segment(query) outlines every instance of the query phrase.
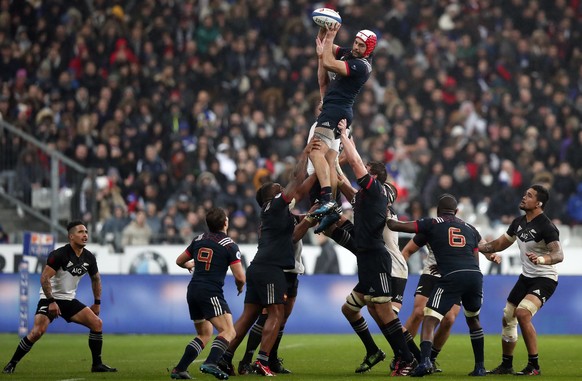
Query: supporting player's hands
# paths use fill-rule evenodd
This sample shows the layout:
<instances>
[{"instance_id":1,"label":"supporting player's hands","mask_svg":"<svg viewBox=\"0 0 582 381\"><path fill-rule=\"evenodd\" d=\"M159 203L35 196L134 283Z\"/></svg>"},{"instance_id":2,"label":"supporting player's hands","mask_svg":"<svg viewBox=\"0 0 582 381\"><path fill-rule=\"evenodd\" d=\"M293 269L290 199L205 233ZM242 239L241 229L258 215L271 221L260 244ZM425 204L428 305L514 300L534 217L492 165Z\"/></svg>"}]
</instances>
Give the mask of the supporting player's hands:
<instances>
[{"instance_id":1,"label":"supporting player's hands","mask_svg":"<svg viewBox=\"0 0 582 381\"><path fill-rule=\"evenodd\" d=\"M492 253L486 258L490 261L495 263L500 264L502 260L500 255L496 253Z\"/></svg>"},{"instance_id":2,"label":"supporting player's hands","mask_svg":"<svg viewBox=\"0 0 582 381\"><path fill-rule=\"evenodd\" d=\"M58 318L61 314L60 308L56 302L53 302L49 304L48 308L48 312L49 316L53 317L54 319Z\"/></svg>"},{"instance_id":3,"label":"supporting player's hands","mask_svg":"<svg viewBox=\"0 0 582 381\"><path fill-rule=\"evenodd\" d=\"M340 132L341 136L342 135L346 134L347 126L347 120L345 119L341 119L343 120L340 120L337 127Z\"/></svg>"},{"instance_id":4,"label":"supporting player's hands","mask_svg":"<svg viewBox=\"0 0 582 381\"><path fill-rule=\"evenodd\" d=\"M321 149L321 139L315 136L314 136L308 143L305 148L305 153L308 154L313 150L317 150Z\"/></svg>"},{"instance_id":5,"label":"supporting player's hands","mask_svg":"<svg viewBox=\"0 0 582 381\"><path fill-rule=\"evenodd\" d=\"M534 264L537 265L541 265L546 264L544 259L543 256L538 256L537 254L530 252L529 253L525 253L525 254L530 261Z\"/></svg>"},{"instance_id":6,"label":"supporting player's hands","mask_svg":"<svg viewBox=\"0 0 582 381\"><path fill-rule=\"evenodd\" d=\"M92 310L95 315L99 316L100 312L100 305L94 304L92 305L91 305L90 309Z\"/></svg>"},{"instance_id":7,"label":"supporting player's hands","mask_svg":"<svg viewBox=\"0 0 582 381\"><path fill-rule=\"evenodd\" d=\"M321 37L318 35L315 40L316 44L316 51L318 59L322 59L323 58L324 46L324 36Z\"/></svg>"}]
</instances>

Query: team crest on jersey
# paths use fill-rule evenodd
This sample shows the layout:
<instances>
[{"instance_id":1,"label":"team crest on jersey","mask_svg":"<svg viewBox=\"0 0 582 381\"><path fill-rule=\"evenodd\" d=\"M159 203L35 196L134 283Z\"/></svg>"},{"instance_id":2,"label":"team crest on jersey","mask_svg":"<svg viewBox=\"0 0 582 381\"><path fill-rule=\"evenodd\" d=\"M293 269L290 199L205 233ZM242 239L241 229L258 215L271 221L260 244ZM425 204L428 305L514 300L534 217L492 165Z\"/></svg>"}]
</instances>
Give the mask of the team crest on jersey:
<instances>
[{"instance_id":1,"label":"team crest on jersey","mask_svg":"<svg viewBox=\"0 0 582 381\"><path fill-rule=\"evenodd\" d=\"M240 260L242 256L240 251L237 251L236 256L236 258Z\"/></svg>"}]
</instances>

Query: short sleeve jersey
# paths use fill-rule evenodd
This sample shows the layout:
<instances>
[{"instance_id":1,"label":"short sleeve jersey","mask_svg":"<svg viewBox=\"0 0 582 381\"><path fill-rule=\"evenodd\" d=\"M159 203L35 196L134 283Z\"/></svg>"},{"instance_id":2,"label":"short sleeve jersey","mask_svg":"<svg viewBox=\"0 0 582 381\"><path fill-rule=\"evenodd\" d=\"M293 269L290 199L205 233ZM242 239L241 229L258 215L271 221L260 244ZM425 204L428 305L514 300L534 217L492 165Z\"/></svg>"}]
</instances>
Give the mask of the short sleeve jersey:
<instances>
[{"instance_id":1,"label":"short sleeve jersey","mask_svg":"<svg viewBox=\"0 0 582 381\"><path fill-rule=\"evenodd\" d=\"M289 201L287 201L283 193L279 193L271 200L264 205L261 211L259 231L258 249L252 263L277 266L287 270L295 268L294 245L293 247L292 237L295 224L295 220L288 207Z\"/></svg>"},{"instance_id":2,"label":"short sleeve jersey","mask_svg":"<svg viewBox=\"0 0 582 381\"><path fill-rule=\"evenodd\" d=\"M546 215L542 213L528 223L525 215L518 217L513 220L506 233L506 237L513 243L517 239L521 259L523 275L531 278L536 277L546 277L558 281L558 273L555 265L535 265L527 258L526 253L535 253L539 256L549 253L548 244L555 241L559 241L559 232L557 228Z\"/></svg>"},{"instance_id":3,"label":"short sleeve jersey","mask_svg":"<svg viewBox=\"0 0 582 381\"><path fill-rule=\"evenodd\" d=\"M341 108L345 108L346 112L349 113L346 117L350 121L353 117L353 112L352 108L356 97L359 93L361 89L370 76L372 71L372 67L369 58L354 58L351 54L351 48L338 48L335 58L346 62L347 75L343 76L335 73L331 73L331 79L326 93L324 97L324 101L323 108L330 107Z\"/></svg>"},{"instance_id":4,"label":"short sleeve jersey","mask_svg":"<svg viewBox=\"0 0 582 381\"><path fill-rule=\"evenodd\" d=\"M72 300L75 298L79 280L87 273L92 276L98 273L98 269L95 256L84 247L80 256L77 256L70 244L66 245L51 252L47 259L47 265L56 271L55 276L50 279L53 298L61 300ZM41 298L46 298L41 286L40 292Z\"/></svg>"},{"instance_id":5,"label":"short sleeve jersey","mask_svg":"<svg viewBox=\"0 0 582 381\"><path fill-rule=\"evenodd\" d=\"M238 246L232 239L222 232L217 233L205 233L194 238L186 250L194 261L194 269L191 282L213 288L222 289L227 270L230 265L241 261L241 254Z\"/></svg>"},{"instance_id":6,"label":"short sleeve jersey","mask_svg":"<svg viewBox=\"0 0 582 381\"><path fill-rule=\"evenodd\" d=\"M384 226L383 234L383 238L385 243L385 246L390 255L392 259L392 271L391 276L393 277L407 279L408 277L408 268L407 263L404 258L400 250L398 243L398 233L391 230ZM391 206L387 212L388 216L387 218L390 219L399 220L396 214L391 208Z\"/></svg>"},{"instance_id":7,"label":"short sleeve jersey","mask_svg":"<svg viewBox=\"0 0 582 381\"><path fill-rule=\"evenodd\" d=\"M383 233L387 215L386 208L388 201L386 190L381 182L367 174L358 180L358 183L361 188L355 195L354 206L354 235L357 251L384 248Z\"/></svg>"},{"instance_id":8,"label":"short sleeve jersey","mask_svg":"<svg viewBox=\"0 0 582 381\"><path fill-rule=\"evenodd\" d=\"M434 254L439 271L442 276L459 271L480 271L479 266L474 254L478 251L478 244L481 239L481 237L477 230L471 225L453 215L446 214L438 217L422 219L416 221L416 233L420 233L415 239L415 243L420 246L427 244Z\"/></svg>"}]
</instances>

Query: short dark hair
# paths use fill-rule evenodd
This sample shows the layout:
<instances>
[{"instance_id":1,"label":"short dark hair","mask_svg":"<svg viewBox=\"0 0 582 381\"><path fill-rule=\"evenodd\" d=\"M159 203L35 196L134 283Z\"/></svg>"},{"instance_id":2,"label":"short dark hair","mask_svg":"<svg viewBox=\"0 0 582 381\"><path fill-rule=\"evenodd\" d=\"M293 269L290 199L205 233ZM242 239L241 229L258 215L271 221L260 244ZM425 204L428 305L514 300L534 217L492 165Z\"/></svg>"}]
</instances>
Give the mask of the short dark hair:
<instances>
[{"instance_id":1,"label":"short dark hair","mask_svg":"<svg viewBox=\"0 0 582 381\"><path fill-rule=\"evenodd\" d=\"M222 231L227 217L225 212L222 208L213 207L207 212L206 217L206 223L208 227L209 231L214 233L217 232Z\"/></svg>"},{"instance_id":2,"label":"short dark hair","mask_svg":"<svg viewBox=\"0 0 582 381\"><path fill-rule=\"evenodd\" d=\"M77 226L81 225L85 225L83 221L79 220L73 220L69 222L66 227L68 233L70 234L72 229Z\"/></svg>"},{"instance_id":3,"label":"short dark hair","mask_svg":"<svg viewBox=\"0 0 582 381\"><path fill-rule=\"evenodd\" d=\"M440 196L438 201L437 210L437 214L443 214L441 213L452 214L450 213L455 214L455 213L457 209L458 203L456 199L453 195L446 193Z\"/></svg>"},{"instance_id":4,"label":"short dark hair","mask_svg":"<svg viewBox=\"0 0 582 381\"><path fill-rule=\"evenodd\" d=\"M274 183L272 182L268 182L264 184L257 190L256 195L256 200L259 206L262 207L265 201L269 196L269 192L272 187Z\"/></svg>"},{"instance_id":5,"label":"short dark hair","mask_svg":"<svg viewBox=\"0 0 582 381\"><path fill-rule=\"evenodd\" d=\"M377 161L372 161L367 164L370 168L369 172L373 175L376 175L378 181L382 182L380 183L385 183L385 182L387 178L387 173L385 164L381 162Z\"/></svg>"},{"instance_id":6,"label":"short dark hair","mask_svg":"<svg viewBox=\"0 0 582 381\"><path fill-rule=\"evenodd\" d=\"M550 195L548 189L542 185L538 184L534 184L530 188L536 191L536 198L541 204L541 209L543 210L549 200Z\"/></svg>"}]
</instances>

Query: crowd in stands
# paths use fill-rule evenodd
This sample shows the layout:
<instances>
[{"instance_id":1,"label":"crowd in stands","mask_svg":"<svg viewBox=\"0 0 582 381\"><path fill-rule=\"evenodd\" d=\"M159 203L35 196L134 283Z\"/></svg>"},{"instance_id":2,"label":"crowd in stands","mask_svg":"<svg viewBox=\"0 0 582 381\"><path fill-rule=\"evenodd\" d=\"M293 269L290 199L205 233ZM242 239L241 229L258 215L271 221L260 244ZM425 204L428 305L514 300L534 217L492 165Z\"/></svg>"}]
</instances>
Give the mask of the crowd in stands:
<instances>
[{"instance_id":1,"label":"crowd in stands","mask_svg":"<svg viewBox=\"0 0 582 381\"><path fill-rule=\"evenodd\" d=\"M309 16L315 7L326 6L339 10L344 22L335 43L349 47L358 29L371 29L380 37L373 58L373 73L354 105L353 135L363 159L384 161L399 190L398 211L402 218L414 219L427 215L437 196L448 191L463 200L464 211L483 218L488 225L505 224L520 212L517 208L523 191L533 182L550 186L552 200L545 213L562 224L582 224L582 0L490 0L458 1L438 0L337 0L316 4L306 0L240 0L0 1L0 117L85 166L97 170L97 194L66 167L61 168L61 187L76 188L78 196L73 198L72 215L98 225L101 239L120 245L143 243L184 243L205 229L204 214L213 205L228 209L231 237L239 243L256 242L258 221L255 188L268 179L284 183L305 143L320 100L315 47L317 28ZM19 138L0 129L1 170L15 170L21 197L29 202L31 188L48 185L49 160Z\"/></svg>"}]
</instances>

